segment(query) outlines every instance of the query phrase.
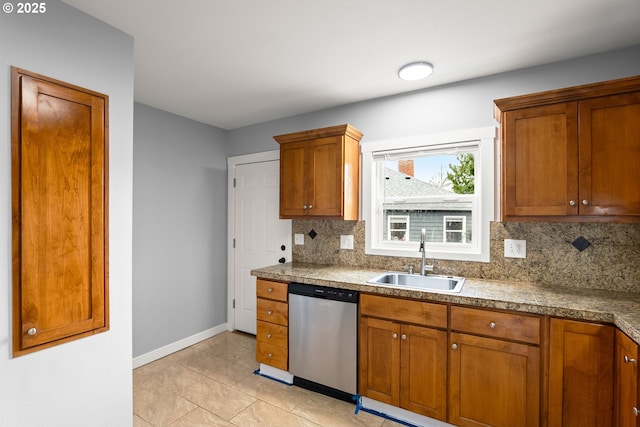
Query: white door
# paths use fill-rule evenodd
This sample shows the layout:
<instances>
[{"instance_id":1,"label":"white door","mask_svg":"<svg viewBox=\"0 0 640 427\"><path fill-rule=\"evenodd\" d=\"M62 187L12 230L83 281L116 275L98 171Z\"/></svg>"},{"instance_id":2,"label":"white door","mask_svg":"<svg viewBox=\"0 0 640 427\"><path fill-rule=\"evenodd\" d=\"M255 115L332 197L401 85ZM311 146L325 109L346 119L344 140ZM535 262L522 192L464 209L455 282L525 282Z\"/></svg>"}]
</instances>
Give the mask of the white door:
<instances>
[{"instance_id":1,"label":"white door","mask_svg":"<svg viewBox=\"0 0 640 427\"><path fill-rule=\"evenodd\" d=\"M235 237L234 296L235 300L234 317L234 329L256 334L256 278L249 273L252 269L291 261L291 220L279 220L279 160L235 165Z\"/></svg>"}]
</instances>

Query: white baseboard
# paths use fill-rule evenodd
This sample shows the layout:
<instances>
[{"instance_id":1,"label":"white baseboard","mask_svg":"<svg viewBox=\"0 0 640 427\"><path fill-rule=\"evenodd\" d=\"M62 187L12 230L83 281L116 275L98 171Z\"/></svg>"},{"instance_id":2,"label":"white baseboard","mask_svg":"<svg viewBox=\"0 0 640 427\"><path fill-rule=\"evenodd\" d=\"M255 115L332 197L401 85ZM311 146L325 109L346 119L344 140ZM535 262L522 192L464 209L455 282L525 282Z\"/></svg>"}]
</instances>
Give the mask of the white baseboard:
<instances>
[{"instance_id":1,"label":"white baseboard","mask_svg":"<svg viewBox=\"0 0 640 427\"><path fill-rule=\"evenodd\" d=\"M225 331L229 330L227 323L225 323L220 325L193 335L162 347L142 355L133 358L133 369L144 365L159 359L180 350L212 337Z\"/></svg>"},{"instance_id":2,"label":"white baseboard","mask_svg":"<svg viewBox=\"0 0 640 427\"><path fill-rule=\"evenodd\" d=\"M453 427L453 425L411 412L385 403L374 400L363 396L361 399L362 408L372 410L393 418L415 426L424 427Z\"/></svg>"}]
</instances>

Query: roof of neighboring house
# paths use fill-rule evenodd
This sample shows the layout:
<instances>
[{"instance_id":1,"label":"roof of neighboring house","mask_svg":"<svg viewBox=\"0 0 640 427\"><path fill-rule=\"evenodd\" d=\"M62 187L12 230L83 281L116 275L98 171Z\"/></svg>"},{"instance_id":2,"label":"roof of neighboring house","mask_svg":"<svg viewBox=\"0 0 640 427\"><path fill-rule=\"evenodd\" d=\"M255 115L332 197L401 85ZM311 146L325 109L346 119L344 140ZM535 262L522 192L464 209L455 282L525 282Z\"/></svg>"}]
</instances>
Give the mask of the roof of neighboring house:
<instances>
[{"instance_id":1,"label":"roof of neighboring house","mask_svg":"<svg viewBox=\"0 0 640 427\"><path fill-rule=\"evenodd\" d=\"M385 198L395 199L394 201L384 202L385 209L400 210L451 210L453 211L462 210L466 211L471 210L471 202L467 200L451 200L444 203L440 202L436 203L422 202L407 202L396 199L405 197L436 196L448 196L453 198L459 195L443 188L433 185L414 177L392 169L385 168Z\"/></svg>"},{"instance_id":2,"label":"roof of neighboring house","mask_svg":"<svg viewBox=\"0 0 640 427\"><path fill-rule=\"evenodd\" d=\"M385 188L385 197L397 197L420 196L449 195L456 195L453 192L437 186L428 183L419 179L393 169L385 168L385 175L386 179Z\"/></svg>"}]
</instances>

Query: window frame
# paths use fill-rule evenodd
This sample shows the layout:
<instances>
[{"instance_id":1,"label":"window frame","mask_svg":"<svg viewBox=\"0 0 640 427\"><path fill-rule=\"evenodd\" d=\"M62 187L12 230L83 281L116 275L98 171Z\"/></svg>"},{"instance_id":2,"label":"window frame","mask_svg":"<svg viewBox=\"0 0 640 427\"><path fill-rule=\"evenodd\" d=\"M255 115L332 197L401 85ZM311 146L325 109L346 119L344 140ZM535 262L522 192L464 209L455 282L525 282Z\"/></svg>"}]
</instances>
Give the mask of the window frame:
<instances>
[{"instance_id":1,"label":"window frame","mask_svg":"<svg viewBox=\"0 0 640 427\"><path fill-rule=\"evenodd\" d=\"M447 233L458 233L462 236L461 243L466 243L466 233L467 229L466 224L466 216L458 215L443 215L443 243L447 243ZM447 228L447 223L454 221L462 223L462 226L460 230L451 230Z\"/></svg>"},{"instance_id":2,"label":"window frame","mask_svg":"<svg viewBox=\"0 0 640 427\"><path fill-rule=\"evenodd\" d=\"M406 226L404 230L405 232L405 236L409 235L410 229L410 215L389 215L387 218L387 240L391 241L391 235L392 231L401 231L401 229L391 228L391 225L394 219L402 219Z\"/></svg>"},{"instance_id":3,"label":"window frame","mask_svg":"<svg viewBox=\"0 0 640 427\"><path fill-rule=\"evenodd\" d=\"M408 152L423 150L428 151L459 147L477 147L475 176L476 196L472 197L474 215L471 226L474 234L472 243L462 243L453 248L451 244L427 242L426 249L429 256L439 259L465 261L489 262L490 258L489 244L490 236L490 222L495 219L495 198L497 181L495 177L495 146L497 139L497 127L485 127L404 138L392 139L361 143L362 165L361 217L365 222L365 255L375 255L417 258L421 256L417 246L413 248L405 242L383 241L383 226L380 222L377 201L383 191L376 183L377 163L373 157L381 153L394 150L404 150Z\"/></svg>"}]
</instances>

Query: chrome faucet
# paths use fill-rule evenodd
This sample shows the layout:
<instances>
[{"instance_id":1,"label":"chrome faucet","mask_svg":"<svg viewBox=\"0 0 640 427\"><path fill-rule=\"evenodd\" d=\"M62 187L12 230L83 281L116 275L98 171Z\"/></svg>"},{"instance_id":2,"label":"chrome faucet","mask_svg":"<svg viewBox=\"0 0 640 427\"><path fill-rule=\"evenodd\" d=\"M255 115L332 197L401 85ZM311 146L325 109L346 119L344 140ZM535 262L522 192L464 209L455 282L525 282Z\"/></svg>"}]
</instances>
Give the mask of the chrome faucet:
<instances>
[{"instance_id":1,"label":"chrome faucet","mask_svg":"<svg viewBox=\"0 0 640 427\"><path fill-rule=\"evenodd\" d=\"M426 275L427 271L433 272L434 268L435 260L436 259L432 258L430 266L426 264L425 238L426 233L426 229L422 227L421 233L421 237L419 251L421 252L422 256L420 272L421 275Z\"/></svg>"}]
</instances>

